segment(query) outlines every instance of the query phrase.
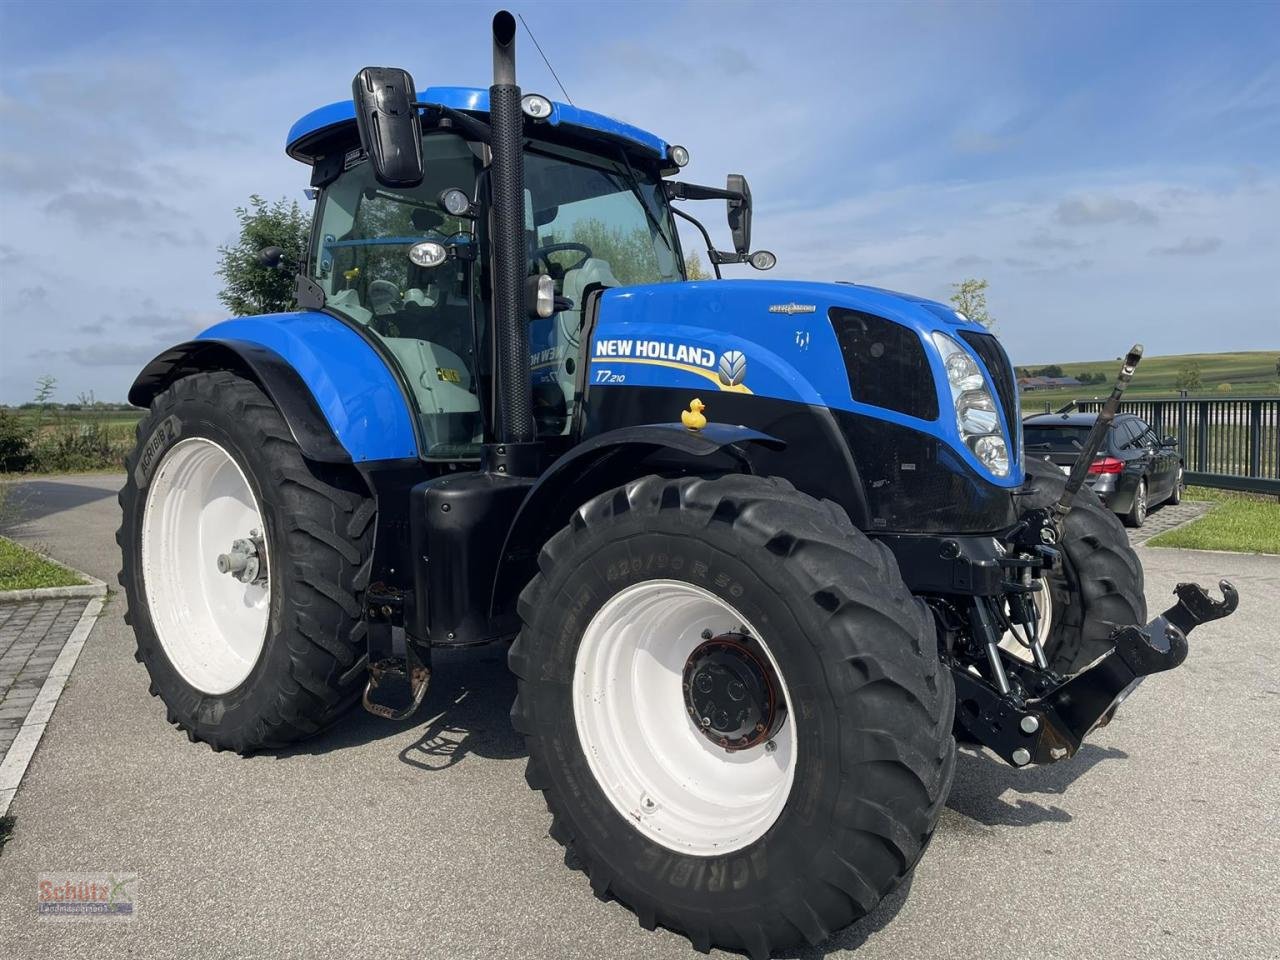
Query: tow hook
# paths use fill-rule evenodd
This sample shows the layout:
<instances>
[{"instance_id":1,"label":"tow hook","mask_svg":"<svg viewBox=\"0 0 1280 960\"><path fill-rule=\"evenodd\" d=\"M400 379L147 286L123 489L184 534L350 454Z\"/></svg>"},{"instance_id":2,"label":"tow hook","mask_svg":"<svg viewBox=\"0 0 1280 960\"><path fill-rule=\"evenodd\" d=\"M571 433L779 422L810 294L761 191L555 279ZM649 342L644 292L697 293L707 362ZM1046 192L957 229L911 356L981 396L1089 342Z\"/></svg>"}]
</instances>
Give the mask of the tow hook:
<instances>
[{"instance_id":1,"label":"tow hook","mask_svg":"<svg viewBox=\"0 0 1280 960\"><path fill-rule=\"evenodd\" d=\"M264 582L267 578L264 543L260 529L252 529L248 538L234 539L229 552L217 555L216 564L219 573L231 575L240 582L247 584Z\"/></svg>"},{"instance_id":2,"label":"tow hook","mask_svg":"<svg viewBox=\"0 0 1280 960\"><path fill-rule=\"evenodd\" d=\"M1109 722L1119 706L1148 675L1177 668L1188 654L1187 635L1197 626L1231 615L1240 602L1236 588L1225 579L1218 583L1224 599L1216 601L1197 583L1180 583L1174 591L1178 602L1143 626L1131 625L1118 628L1111 634L1112 649L1086 668L1065 679L1010 659L1003 664L1018 687L1034 695L1024 698L1001 691L968 670L952 666L958 701L957 722L975 741L984 744L1014 766L1054 762L1075 755L1089 733Z\"/></svg>"}]
</instances>

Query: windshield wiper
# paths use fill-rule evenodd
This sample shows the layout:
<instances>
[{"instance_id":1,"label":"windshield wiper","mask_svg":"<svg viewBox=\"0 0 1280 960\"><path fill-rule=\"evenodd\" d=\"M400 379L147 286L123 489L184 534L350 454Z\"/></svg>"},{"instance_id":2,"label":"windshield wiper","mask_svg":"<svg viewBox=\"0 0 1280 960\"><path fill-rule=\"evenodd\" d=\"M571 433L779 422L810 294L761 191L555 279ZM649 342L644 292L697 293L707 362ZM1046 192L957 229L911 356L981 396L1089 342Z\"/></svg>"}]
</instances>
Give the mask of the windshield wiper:
<instances>
[{"instance_id":1,"label":"windshield wiper","mask_svg":"<svg viewBox=\"0 0 1280 960\"><path fill-rule=\"evenodd\" d=\"M630 177L630 182L627 184L633 195L639 202L652 228L659 235L670 252L674 255L674 250L656 215L654 214L639 187L639 181L624 149L620 147L618 151Z\"/></svg>"}]
</instances>

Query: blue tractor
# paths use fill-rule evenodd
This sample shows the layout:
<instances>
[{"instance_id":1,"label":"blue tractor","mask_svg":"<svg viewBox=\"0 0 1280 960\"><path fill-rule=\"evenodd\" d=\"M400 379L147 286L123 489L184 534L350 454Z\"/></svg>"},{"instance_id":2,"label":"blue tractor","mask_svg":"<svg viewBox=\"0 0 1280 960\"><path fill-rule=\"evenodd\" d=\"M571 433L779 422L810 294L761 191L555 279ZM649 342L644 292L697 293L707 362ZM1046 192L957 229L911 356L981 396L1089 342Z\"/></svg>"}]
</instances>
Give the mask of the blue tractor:
<instances>
[{"instance_id":1,"label":"blue tractor","mask_svg":"<svg viewBox=\"0 0 1280 960\"><path fill-rule=\"evenodd\" d=\"M645 131L516 86L511 15L493 21L494 84L488 89L416 88L403 70L367 67L353 81L353 98L309 112L288 133L287 154L310 167L316 207L309 248L298 263L264 250L263 268L296 271L298 312L227 320L160 354L136 378L129 399L147 408L122 494L122 581L141 660L174 725L216 749L247 752L283 746L322 731L358 700L379 716L407 717L427 693L433 648L506 642L519 689L511 720L528 744L527 782L546 797L555 838L575 851L596 891L691 939L755 955L819 941L870 911L915 865L936 826L952 780L957 739L983 745L1015 767L1066 760L1145 675L1180 664L1190 629L1235 607L1231 585L1217 603L1192 584L1148 624L1141 568L1120 524L1081 483L1092 453L1082 452L1074 474L1024 456L1014 370L993 334L941 303L854 284L719 279L721 264L772 267L773 255L751 249L751 192L741 175L716 188L675 180L689 153ZM733 250L716 251L702 225L676 204L700 199L726 204ZM697 225L717 278L688 280L675 218ZM1095 447L1139 356L1129 356L1091 442Z\"/></svg>"}]
</instances>

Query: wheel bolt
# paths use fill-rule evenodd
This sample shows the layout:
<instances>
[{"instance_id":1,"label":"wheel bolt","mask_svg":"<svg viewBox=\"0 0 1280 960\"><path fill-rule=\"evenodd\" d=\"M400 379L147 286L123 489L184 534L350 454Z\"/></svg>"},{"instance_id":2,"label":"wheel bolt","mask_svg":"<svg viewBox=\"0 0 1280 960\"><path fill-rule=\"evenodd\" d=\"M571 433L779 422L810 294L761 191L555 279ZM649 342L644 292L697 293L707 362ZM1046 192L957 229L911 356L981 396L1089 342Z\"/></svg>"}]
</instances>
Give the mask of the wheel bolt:
<instances>
[{"instance_id":1,"label":"wheel bolt","mask_svg":"<svg viewBox=\"0 0 1280 960\"><path fill-rule=\"evenodd\" d=\"M709 717L701 717L701 725L704 727L708 727L711 725L711 721Z\"/></svg>"},{"instance_id":2,"label":"wheel bolt","mask_svg":"<svg viewBox=\"0 0 1280 960\"><path fill-rule=\"evenodd\" d=\"M766 752L770 754L774 753L778 749L775 741L770 740L766 742L765 747Z\"/></svg>"},{"instance_id":3,"label":"wheel bolt","mask_svg":"<svg viewBox=\"0 0 1280 960\"><path fill-rule=\"evenodd\" d=\"M704 629L701 634L701 638L704 640L708 640L712 639L713 635L712 631L709 629Z\"/></svg>"}]
</instances>

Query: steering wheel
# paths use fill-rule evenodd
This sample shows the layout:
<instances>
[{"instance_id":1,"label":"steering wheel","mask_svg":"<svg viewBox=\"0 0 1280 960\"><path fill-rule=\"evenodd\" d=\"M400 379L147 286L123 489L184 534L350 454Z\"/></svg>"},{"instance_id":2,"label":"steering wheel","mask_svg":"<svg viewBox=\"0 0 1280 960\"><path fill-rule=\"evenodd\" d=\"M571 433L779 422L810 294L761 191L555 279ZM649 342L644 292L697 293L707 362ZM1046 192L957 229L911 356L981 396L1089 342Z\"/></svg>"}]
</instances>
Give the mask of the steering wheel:
<instances>
[{"instance_id":1,"label":"steering wheel","mask_svg":"<svg viewBox=\"0 0 1280 960\"><path fill-rule=\"evenodd\" d=\"M593 252L587 245L577 242L562 242L548 244L537 248L533 253L533 257L536 262L540 260L550 269L551 263L547 256L554 253L565 251L577 251L583 254L582 258L570 266L564 268L566 273L571 270L580 268L585 262L593 256Z\"/></svg>"}]
</instances>

